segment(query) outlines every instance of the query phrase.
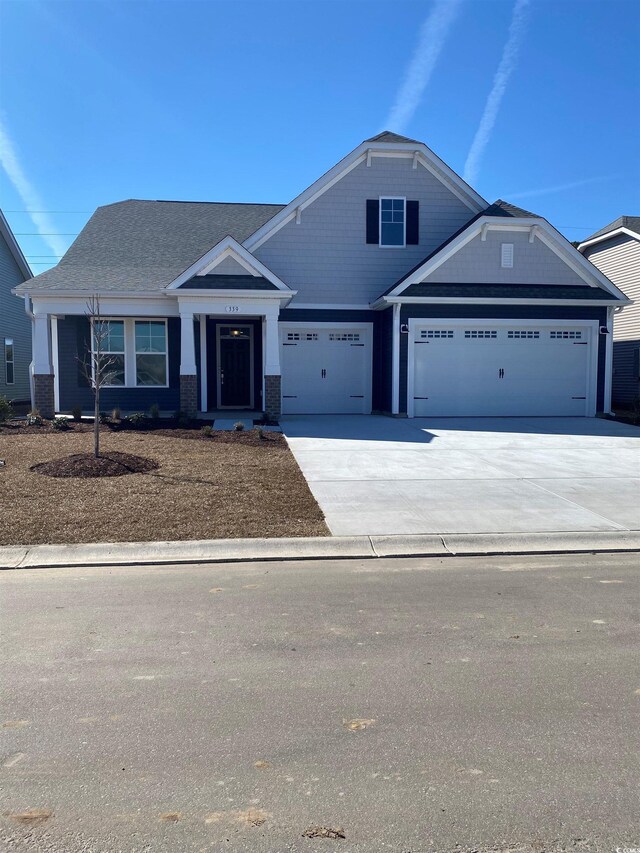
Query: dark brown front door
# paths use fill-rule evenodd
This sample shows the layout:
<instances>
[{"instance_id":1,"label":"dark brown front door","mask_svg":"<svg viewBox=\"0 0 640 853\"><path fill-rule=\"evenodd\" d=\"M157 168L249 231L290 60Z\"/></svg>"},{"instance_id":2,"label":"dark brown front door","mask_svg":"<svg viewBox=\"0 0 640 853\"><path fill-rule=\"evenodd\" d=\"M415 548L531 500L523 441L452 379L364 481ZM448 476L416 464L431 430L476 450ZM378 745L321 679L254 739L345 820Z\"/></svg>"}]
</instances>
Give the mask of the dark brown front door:
<instances>
[{"instance_id":1,"label":"dark brown front door","mask_svg":"<svg viewBox=\"0 0 640 853\"><path fill-rule=\"evenodd\" d=\"M243 408L252 406L251 393L251 329L246 327L242 328L231 327L227 336L221 329L220 344L220 405L224 407L234 407ZM236 336L232 335L234 331L240 332Z\"/></svg>"}]
</instances>

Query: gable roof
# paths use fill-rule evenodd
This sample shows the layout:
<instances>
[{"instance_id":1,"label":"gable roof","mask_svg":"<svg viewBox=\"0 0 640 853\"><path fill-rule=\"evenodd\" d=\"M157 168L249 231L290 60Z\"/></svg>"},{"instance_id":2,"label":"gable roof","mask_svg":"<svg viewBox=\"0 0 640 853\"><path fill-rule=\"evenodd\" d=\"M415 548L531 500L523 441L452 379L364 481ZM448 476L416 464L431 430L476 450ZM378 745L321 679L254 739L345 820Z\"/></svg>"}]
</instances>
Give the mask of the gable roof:
<instances>
[{"instance_id":1,"label":"gable roof","mask_svg":"<svg viewBox=\"0 0 640 853\"><path fill-rule=\"evenodd\" d=\"M374 136L365 140L365 142L374 142L397 143L410 143L418 145L423 145L420 141L397 134L391 131L386 130Z\"/></svg>"},{"instance_id":2,"label":"gable roof","mask_svg":"<svg viewBox=\"0 0 640 853\"><path fill-rule=\"evenodd\" d=\"M584 239L581 244L590 241L614 231L624 228L635 232L640 235L640 216L620 216L610 224L602 228Z\"/></svg>"},{"instance_id":3,"label":"gable roof","mask_svg":"<svg viewBox=\"0 0 640 853\"><path fill-rule=\"evenodd\" d=\"M71 290L86 292L133 291L161 291L228 234L241 242L282 209L283 205L204 202L129 200L98 207L58 265L19 286L18 291Z\"/></svg>"},{"instance_id":4,"label":"gable roof","mask_svg":"<svg viewBox=\"0 0 640 853\"><path fill-rule=\"evenodd\" d=\"M0 208L0 236L3 238L17 265L25 279L30 279L33 274L2 210Z\"/></svg>"}]
</instances>

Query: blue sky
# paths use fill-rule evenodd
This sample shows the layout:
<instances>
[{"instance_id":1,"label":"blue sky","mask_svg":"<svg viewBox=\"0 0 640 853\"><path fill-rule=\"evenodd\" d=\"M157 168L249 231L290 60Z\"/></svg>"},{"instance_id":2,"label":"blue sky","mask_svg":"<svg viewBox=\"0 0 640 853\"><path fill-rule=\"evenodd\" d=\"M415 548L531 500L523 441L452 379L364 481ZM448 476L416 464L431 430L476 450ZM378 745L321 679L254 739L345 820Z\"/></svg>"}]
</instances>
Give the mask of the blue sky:
<instances>
[{"instance_id":1,"label":"blue sky","mask_svg":"<svg viewBox=\"0 0 640 853\"><path fill-rule=\"evenodd\" d=\"M273 0L226 2L219 0L82 0L0 0L0 202L35 272L44 271L63 252L97 206L127 198L287 202L363 140L387 126L427 144L490 201L501 197L544 215L570 239L580 239L622 214L640 215L640 4L631 0L437 0L430 2L359 0Z\"/></svg>"}]
</instances>

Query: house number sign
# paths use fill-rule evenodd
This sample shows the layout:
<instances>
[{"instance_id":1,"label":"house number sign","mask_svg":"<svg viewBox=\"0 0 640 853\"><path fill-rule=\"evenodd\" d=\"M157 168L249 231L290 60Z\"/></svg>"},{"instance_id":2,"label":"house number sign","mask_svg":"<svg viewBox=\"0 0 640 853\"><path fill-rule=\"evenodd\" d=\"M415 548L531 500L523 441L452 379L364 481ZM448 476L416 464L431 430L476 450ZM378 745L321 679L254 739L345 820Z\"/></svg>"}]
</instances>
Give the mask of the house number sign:
<instances>
[{"instance_id":1,"label":"house number sign","mask_svg":"<svg viewBox=\"0 0 640 853\"><path fill-rule=\"evenodd\" d=\"M226 305L225 308L226 313L239 313L239 306L237 305Z\"/></svg>"}]
</instances>

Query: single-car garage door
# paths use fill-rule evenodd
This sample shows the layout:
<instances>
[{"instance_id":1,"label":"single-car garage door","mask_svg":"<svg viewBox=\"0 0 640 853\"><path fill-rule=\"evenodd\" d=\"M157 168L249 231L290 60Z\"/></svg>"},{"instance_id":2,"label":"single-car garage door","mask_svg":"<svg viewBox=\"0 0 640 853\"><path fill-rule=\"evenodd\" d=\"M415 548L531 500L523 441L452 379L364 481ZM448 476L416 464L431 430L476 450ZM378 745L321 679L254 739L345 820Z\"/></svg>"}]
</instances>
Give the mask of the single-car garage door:
<instances>
[{"instance_id":1,"label":"single-car garage door","mask_svg":"<svg viewBox=\"0 0 640 853\"><path fill-rule=\"evenodd\" d=\"M339 325L331 326L300 324L282 325L280 327L282 388L282 414L307 413L352 413L363 414L371 412L371 325Z\"/></svg>"},{"instance_id":2,"label":"single-car garage door","mask_svg":"<svg viewBox=\"0 0 640 853\"><path fill-rule=\"evenodd\" d=\"M408 401L409 413L418 416L582 416L595 414L595 378L593 324L584 325L511 322L507 325L475 320L431 322L413 320L410 325Z\"/></svg>"}]
</instances>

